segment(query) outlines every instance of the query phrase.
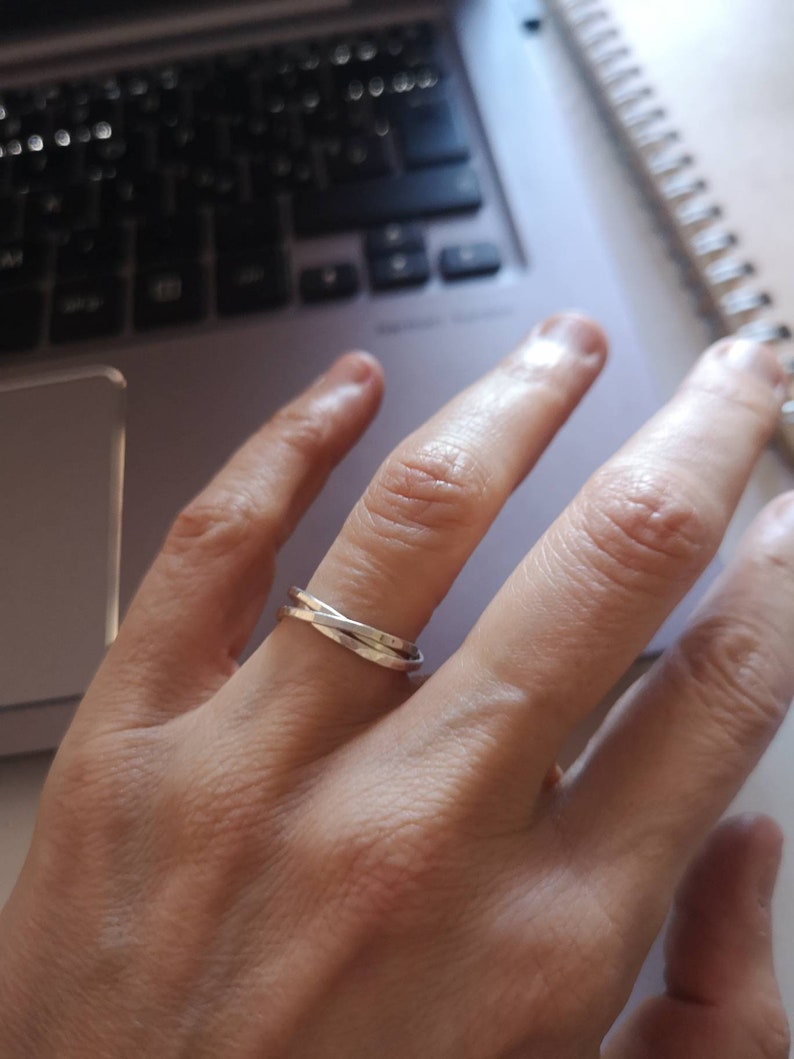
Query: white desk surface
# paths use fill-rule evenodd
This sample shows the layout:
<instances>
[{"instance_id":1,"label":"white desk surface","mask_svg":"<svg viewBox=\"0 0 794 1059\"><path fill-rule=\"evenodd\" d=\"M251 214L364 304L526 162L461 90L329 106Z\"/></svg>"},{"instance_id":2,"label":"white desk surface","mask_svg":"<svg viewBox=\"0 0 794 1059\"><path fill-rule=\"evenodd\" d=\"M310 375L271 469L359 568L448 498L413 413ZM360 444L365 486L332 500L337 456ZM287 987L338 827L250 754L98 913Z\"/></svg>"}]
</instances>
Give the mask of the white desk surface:
<instances>
[{"instance_id":1,"label":"white desk surface","mask_svg":"<svg viewBox=\"0 0 794 1059\"><path fill-rule=\"evenodd\" d=\"M640 198L571 71L566 58L561 54L554 73L559 93L570 118L572 135L587 164L592 183L593 207L603 224L603 238L612 248L633 305L662 395L670 393L708 340L706 328L696 317L689 294L682 286L678 272L666 255ZM794 776L787 765L794 754L794 717L787 724L737 802L737 810L764 811L776 817L787 833L788 849L779 886L776 913L776 930L779 973L787 1008L794 1022ZM0 761L0 904L6 899L15 881L32 833L37 799L49 765L50 755ZM763 458L727 539L724 553L729 554L739 534L765 502L783 490L794 488L794 475L772 451ZM658 990L662 979L658 946L651 954L636 991L643 995Z\"/></svg>"}]
</instances>

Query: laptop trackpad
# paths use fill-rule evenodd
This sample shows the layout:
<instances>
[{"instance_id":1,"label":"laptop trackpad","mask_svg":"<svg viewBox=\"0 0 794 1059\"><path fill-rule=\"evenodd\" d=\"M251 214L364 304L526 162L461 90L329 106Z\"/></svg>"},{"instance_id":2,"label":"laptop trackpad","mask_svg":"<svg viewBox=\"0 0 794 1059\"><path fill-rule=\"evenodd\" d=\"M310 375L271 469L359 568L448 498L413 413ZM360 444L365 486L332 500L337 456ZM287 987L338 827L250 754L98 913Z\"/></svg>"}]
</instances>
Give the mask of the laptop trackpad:
<instances>
[{"instance_id":1,"label":"laptop trackpad","mask_svg":"<svg viewBox=\"0 0 794 1059\"><path fill-rule=\"evenodd\" d=\"M117 629L119 550L124 436L124 378L113 369L92 368L13 381L0 386L0 709L24 704L67 699L82 695Z\"/></svg>"}]
</instances>

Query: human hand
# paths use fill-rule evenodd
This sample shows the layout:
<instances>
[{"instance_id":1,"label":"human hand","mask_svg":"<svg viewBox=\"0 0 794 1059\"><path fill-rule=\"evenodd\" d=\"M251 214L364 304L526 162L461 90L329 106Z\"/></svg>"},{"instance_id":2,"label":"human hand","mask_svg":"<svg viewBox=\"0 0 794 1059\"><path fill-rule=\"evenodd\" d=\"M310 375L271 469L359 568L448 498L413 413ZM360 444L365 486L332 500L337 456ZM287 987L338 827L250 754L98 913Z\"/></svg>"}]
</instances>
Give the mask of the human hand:
<instances>
[{"instance_id":1,"label":"human hand","mask_svg":"<svg viewBox=\"0 0 794 1059\"><path fill-rule=\"evenodd\" d=\"M712 348L672 402L594 478L525 559L454 657L420 687L349 653L298 622L284 621L240 668L236 664L265 602L278 550L334 465L358 438L378 406L382 383L375 363L350 355L252 439L177 521L73 723L46 784L30 856L0 922L0 1038L3 1058L310 1059L592 1059L621 1009L685 870L778 726L794 694L794 497L782 498L763 514L682 641L617 706L582 759L557 783L547 777L570 733L612 687L712 557L779 410L781 374L770 351L744 342ZM594 325L570 315L546 322L515 354L399 447L379 472L308 588L347 615L414 640L499 510L603 366L606 343ZM668 948L670 996L642 1010L611 1044L608 1059L782 1059L789 1049L771 963L768 906L779 854L780 833L764 820L720 830L685 884Z\"/></svg>"},{"instance_id":2,"label":"human hand","mask_svg":"<svg viewBox=\"0 0 794 1059\"><path fill-rule=\"evenodd\" d=\"M782 834L772 820L746 816L727 821L716 830L689 871L679 891L666 939L666 994L643 1003L614 1037L603 1059L783 1059L789 1055L789 1030L775 978L770 903L780 863Z\"/></svg>"}]
</instances>

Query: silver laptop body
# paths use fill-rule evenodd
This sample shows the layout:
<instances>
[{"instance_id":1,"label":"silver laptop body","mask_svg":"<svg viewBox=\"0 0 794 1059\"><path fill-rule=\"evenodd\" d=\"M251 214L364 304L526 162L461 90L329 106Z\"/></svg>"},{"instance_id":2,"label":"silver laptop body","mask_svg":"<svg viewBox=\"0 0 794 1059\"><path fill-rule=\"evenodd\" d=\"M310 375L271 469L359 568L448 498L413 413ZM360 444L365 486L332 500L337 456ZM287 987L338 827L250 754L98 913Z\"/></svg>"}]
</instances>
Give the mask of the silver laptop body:
<instances>
[{"instance_id":1,"label":"silver laptop body","mask_svg":"<svg viewBox=\"0 0 794 1059\"><path fill-rule=\"evenodd\" d=\"M48 534L24 534L25 519L0 518L1 563L14 563L16 594L5 592L6 621L28 629L34 652L0 648L0 753L18 753L55 745L116 624L107 618L108 599L122 614L177 510L197 491L236 445L343 350L363 347L378 356L386 369L388 396L377 422L283 551L275 590L253 642L265 636L289 584L304 584L375 467L394 443L505 353L534 322L561 308L580 307L603 321L614 343L610 367L524 488L518 492L422 639L431 667L453 650L510 570L593 470L646 418L656 403L642 349L588 207L587 174L576 167L562 108L550 90L545 71L560 58L552 27L527 23L527 5L500 0L395 0L389 3L348 0L205 4L184 13L165 2L145 15L113 18L106 3L104 21L25 34L0 43L1 89L109 78L122 70L167 68L213 55L301 42L360 42L390 26L435 24L446 78L469 156L448 169L448 180L474 173L483 203L477 208L420 218L431 276L423 286L374 291L366 235L373 221L348 230L286 238L290 286L297 292L305 270L354 265L362 289L348 299L305 304L296 292L279 308L220 318L213 251L206 248L197 256L209 291L205 320L175 326L136 330L134 263L118 267L126 299L119 335L63 344L50 341L58 275L39 281L49 308L34 349L0 355L0 410L9 437L21 436L19 387L36 390L24 413L52 433L52 402L96 403L96 459L79 457L67 425L49 440L54 466L35 467L20 446L0 452L3 474L16 497L47 498ZM501 263L498 272L454 283L441 277L439 263L443 250L483 244L497 248ZM82 528L106 573L73 581L41 576L43 539L47 541L47 570L70 565L70 542ZM89 479L68 514L47 481L78 461ZM122 434L125 448L119 579L115 579L112 504L121 487L119 449ZM34 658L72 657L68 668L49 665L45 693L30 664ZM90 642L74 632L94 628ZM651 647L662 646L674 624ZM19 585L36 586L32 599Z\"/></svg>"}]
</instances>

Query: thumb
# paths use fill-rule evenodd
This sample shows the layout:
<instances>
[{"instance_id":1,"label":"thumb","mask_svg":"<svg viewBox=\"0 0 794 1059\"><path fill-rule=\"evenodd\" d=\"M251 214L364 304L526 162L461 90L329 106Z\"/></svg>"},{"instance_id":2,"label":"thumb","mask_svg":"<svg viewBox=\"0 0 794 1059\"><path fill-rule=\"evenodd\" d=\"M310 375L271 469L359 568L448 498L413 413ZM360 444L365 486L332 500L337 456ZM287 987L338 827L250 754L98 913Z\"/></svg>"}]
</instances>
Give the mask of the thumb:
<instances>
[{"instance_id":1,"label":"thumb","mask_svg":"<svg viewBox=\"0 0 794 1059\"><path fill-rule=\"evenodd\" d=\"M773 959L771 901L781 861L783 837L778 825L766 817L742 816L726 822L715 831L689 871L677 895L666 943L666 994L645 1003L621 1029L605 1053L604 1059L788 1059L790 1048L788 1025L775 976Z\"/></svg>"}]
</instances>

